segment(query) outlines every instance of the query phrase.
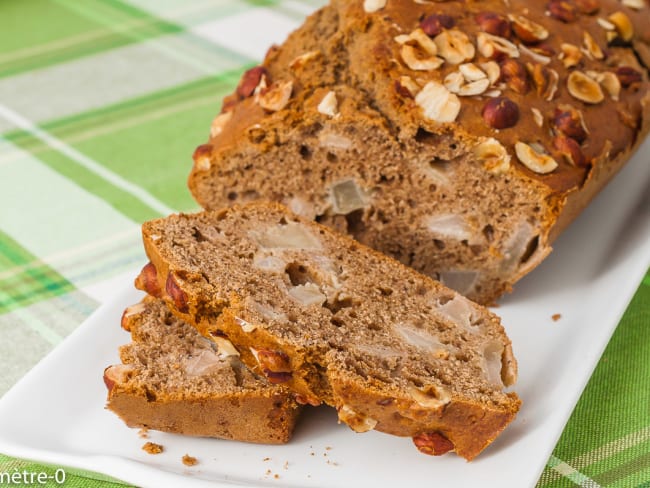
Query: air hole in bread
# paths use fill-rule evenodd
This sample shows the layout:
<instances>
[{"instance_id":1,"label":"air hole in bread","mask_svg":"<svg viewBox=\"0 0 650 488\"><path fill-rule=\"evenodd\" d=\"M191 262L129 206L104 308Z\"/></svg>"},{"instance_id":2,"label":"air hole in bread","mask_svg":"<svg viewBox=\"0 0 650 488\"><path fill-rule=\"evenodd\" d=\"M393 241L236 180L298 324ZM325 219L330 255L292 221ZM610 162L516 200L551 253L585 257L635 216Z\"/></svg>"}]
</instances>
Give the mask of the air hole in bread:
<instances>
[{"instance_id":1,"label":"air hole in bread","mask_svg":"<svg viewBox=\"0 0 650 488\"><path fill-rule=\"evenodd\" d=\"M239 193L232 191L227 194L227 196L228 200L233 201L237 199L238 198L238 194Z\"/></svg>"},{"instance_id":2,"label":"air hole in bread","mask_svg":"<svg viewBox=\"0 0 650 488\"><path fill-rule=\"evenodd\" d=\"M488 224L483 228L482 233L488 242L492 242L494 238L494 229L492 225Z\"/></svg>"},{"instance_id":3,"label":"air hole in bread","mask_svg":"<svg viewBox=\"0 0 650 488\"><path fill-rule=\"evenodd\" d=\"M301 145L299 151L299 153L303 160L307 161L311 159L312 155L312 151L309 147L305 145Z\"/></svg>"},{"instance_id":4,"label":"air hole in bread","mask_svg":"<svg viewBox=\"0 0 650 488\"><path fill-rule=\"evenodd\" d=\"M439 142L440 137L432 133L425 130L426 129L419 128L416 133L415 138L416 142L423 144L435 145Z\"/></svg>"},{"instance_id":5,"label":"air hole in bread","mask_svg":"<svg viewBox=\"0 0 650 488\"><path fill-rule=\"evenodd\" d=\"M327 161L331 163L335 163L338 162L338 156L335 154L331 152L326 153L326 157Z\"/></svg>"},{"instance_id":6,"label":"air hole in bread","mask_svg":"<svg viewBox=\"0 0 650 488\"><path fill-rule=\"evenodd\" d=\"M529 242L524 253L523 254L520 261L520 264L525 264L535 252L537 250L539 243L539 234L529 241Z\"/></svg>"}]
</instances>

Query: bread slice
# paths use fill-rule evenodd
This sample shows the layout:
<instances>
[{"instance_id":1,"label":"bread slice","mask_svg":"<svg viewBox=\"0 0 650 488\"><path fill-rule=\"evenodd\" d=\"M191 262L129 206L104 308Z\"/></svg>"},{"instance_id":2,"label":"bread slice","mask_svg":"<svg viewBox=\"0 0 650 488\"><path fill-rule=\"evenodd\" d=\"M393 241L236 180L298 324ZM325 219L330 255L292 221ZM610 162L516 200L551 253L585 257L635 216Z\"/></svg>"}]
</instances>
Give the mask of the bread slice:
<instances>
[{"instance_id":1,"label":"bread slice","mask_svg":"<svg viewBox=\"0 0 650 488\"><path fill-rule=\"evenodd\" d=\"M167 432L269 444L285 443L290 439L300 408L289 393L252 374L238 359L236 350L226 339L216 338L212 341L205 339L193 328L171 314L163 301L147 296L142 302L126 309L122 321L123 328L131 332L132 342L120 348L121 364L108 367L104 374L104 380L109 390L107 408L113 411L130 427L142 427Z\"/></svg>"},{"instance_id":2,"label":"bread slice","mask_svg":"<svg viewBox=\"0 0 650 488\"><path fill-rule=\"evenodd\" d=\"M411 436L422 452L439 455L451 449L471 460L495 438L515 416L521 403L515 393L506 393L503 388L516 382L516 364L509 341L496 315L425 276L326 227L297 217L280 205L252 203L246 206L189 215L175 215L143 224L144 247L151 262L144 270L137 283L140 288L163 297L172 311L196 327L206 337L227 337L240 351L242 361L254 372L295 391L298 402L316 405L324 402L337 408L339 419L358 432L374 429L399 436Z\"/></svg>"},{"instance_id":3,"label":"bread slice","mask_svg":"<svg viewBox=\"0 0 650 488\"><path fill-rule=\"evenodd\" d=\"M188 187L203 208L215 209L252 200L277 200L303 216L322 222L433 277L480 303L490 303L548 256L552 242L624 164L650 128L650 93L647 72L650 61L647 2L632 8L616 0L585 2L594 8L567 6L568 12L550 11L546 1L490 0L465 4L442 2L335 0L310 18L282 46L271 48L262 66L248 71L213 123L210 140L196 150Z\"/></svg>"}]
</instances>

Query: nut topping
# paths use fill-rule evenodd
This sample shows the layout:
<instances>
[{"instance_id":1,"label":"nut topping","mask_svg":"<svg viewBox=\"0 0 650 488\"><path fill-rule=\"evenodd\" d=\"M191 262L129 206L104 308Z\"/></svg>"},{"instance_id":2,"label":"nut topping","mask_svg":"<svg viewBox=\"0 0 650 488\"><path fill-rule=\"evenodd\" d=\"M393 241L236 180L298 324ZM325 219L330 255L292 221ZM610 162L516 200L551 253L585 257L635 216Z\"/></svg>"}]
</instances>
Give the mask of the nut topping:
<instances>
[{"instance_id":1,"label":"nut topping","mask_svg":"<svg viewBox=\"0 0 650 488\"><path fill-rule=\"evenodd\" d=\"M582 114L580 111L569 105L560 105L555 111L553 121L555 128L563 134L581 143L585 141L588 134Z\"/></svg>"},{"instance_id":2,"label":"nut topping","mask_svg":"<svg viewBox=\"0 0 650 488\"><path fill-rule=\"evenodd\" d=\"M571 68L577 66L580 62L582 58L582 53L580 49L576 46L572 44L566 43L562 43L560 47L561 51L562 51L558 57L562 62L565 68Z\"/></svg>"},{"instance_id":3,"label":"nut topping","mask_svg":"<svg viewBox=\"0 0 650 488\"><path fill-rule=\"evenodd\" d=\"M504 38L500 37L484 32L479 32L477 35L477 47L482 56L489 58L500 58L505 56L514 58L519 57L519 50L515 44Z\"/></svg>"},{"instance_id":4,"label":"nut topping","mask_svg":"<svg viewBox=\"0 0 650 488\"><path fill-rule=\"evenodd\" d=\"M424 454L437 456L442 455L454 449L453 443L440 433L441 432L434 432L422 433L413 437L413 441L419 451Z\"/></svg>"},{"instance_id":5,"label":"nut topping","mask_svg":"<svg viewBox=\"0 0 650 488\"><path fill-rule=\"evenodd\" d=\"M425 59L420 59L417 54L415 47L407 44L404 44L401 49L400 53L403 61L411 70L418 71L431 71L436 69L443 64L443 60L435 55Z\"/></svg>"},{"instance_id":6,"label":"nut topping","mask_svg":"<svg viewBox=\"0 0 650 488\"><path fill-rule=\"evenodd\" d=\"M471 60L475 54L475 47L466 34L456 29L444 31L433 39L437 47L438 55L445 59L449 64L460 64L467 60Z\"/></svg>"},{"instance_id":7,"label":"nut topping","mask_svg":"<svg viewBox=\"0 0 650 488\"><path fill-rule=\"evenodd\" d=\"M503 129L513 127L519 121L519 109L516 103L505 97L498 97L490 100L485 104L482 113L484 119L491 128L498 129Z\"/></svg>"},{"instance_id":8,"label":"nut topping","mask_svg":"<svg viewBox=\"0 0 650 488\"><path fill-rule=\"evenodd\" d=\"M597 13L600 7L598 0L573 0L574 4L580 12L585 14L590 15Z\"/></svg>"},{"instance_id":9,"label":"nut topping","mask_svg":"<svg viewBox=\"0 0 650 488\"><path fill-rule=\"evenodd\" d=\"M203 144L196 148L193 154L193 158L194 164L196 169L202 171L206 171L210 169L211 165L211 160L212 146L208 144Z\"/></svg>"},{"instance_id":10,"label":"nut topping","mask_svg":"<svg viewBox=\"0 0 650 488\"><path fill-rule=\"evenodd\" d=\"M535 124L539 127L543 127L544 122L544 118L540 110L536 108L532 107L531 110Z\"/></svg>"},{"instance_id":11,"label":"nut topping","mask_svg":"<svg viewBox=\"0 0 650 488\"><path fill-rule=\"evenodd\" d=\"M424 87L415 97L415 102L422 110L424 117L436 122L443 123L456 121L461 105L457 96L449 91L441 84L434 81L429 81Z\"/></svg>"},{"instance_id":12,"label":"nut topping","mask_svg":"<svg viewBox=\"0 0 650 488\"><path fill-rule=\"evenodd\" d=\"M288 81L271 85L269 88L261 90L256 96L256 100L259 105L266 110L271 111L278 111L283 109L289 102L293 89L293 81Z\"/></svg>"},{"instance_id":13,"label":"nut topping","mask_svg":"<svg viewBox=\"0 0 650 488\"><path fill-rule=\"evenodd\" d=\"M517 37L526 44L534 44L544 40L550 35L547 29L541 25L534 22L521 15L509 15L509 17L512 22L512 29Z\"/></svg>"},{"instance_id":14,"label":"nut topping","mask_svg":"<svg viewBox=\"0 0 650 488\"><path fill-rule=\"evenodd\" d=\"M189 310L186 293L181 289L177 282L177 279L173 273L169 272L166 282L165 289L167 293L172 300L176 309L182 313L187 313Z\"/></svg>"},{"instance_id":15,"label":"nut topping","mask_svg":"<svg viewBox=\"0 0 650 488\"><path fill-rule=\"evenodd\" d=\"M537 151L530 145L522 142L521 142L517 142L515 145L515 150L517 157L522 164L532 171L539 174L546 174L552 172L558 167L558 163L550 156Z\"/></svg>"},{"instance_id":16,"label":"nut topping","mask_svg":"<svg viewBox=\"0 0 650 488\"><path fill-rule=\"evenodd\" d=\"M517 93L521 94L525 94L530 90L530 85L527 71L524 65L516 59L508 58L503 61L500 65L501 80L505 82L508 87Z\"/></svg>"},{"instance_id":17,"label":"nut topping","mask_svg":"<svg viewBox=\"0 0 650 488\"><path fill-rule=\"evenodd\" d=\"M322 114L327 115L333 117L338 114L338 103L335 91L329 91L323 98L316 109Z\"/></svg>"},{"instance_id":18,"label":"nut topping","mask_svg":"<svg viewBox=\"0 0 650 488\"><path fill-rule=\"evenodd\" d=\"M500 72L500 68L499 64L494 61L488 61L480 64L481 69L485 72L489 80L491 85L495 83L499 79L501 74Z\"/></svg>"},{"instance_id":19,"label":"nut topping","mask_svg":"<svg viewBox=\"0 0 650 488\"><path fill-rule=\"evenodd\" d=\"M401 76L399 80L396 83L396 88L399 94L406 97L414 98L416 94L420 91L420 86L411 78L407 76Z\"/></svg>"},{"instance_id":20,"label":"nut topping","mask_svg":"<svg viewBox=\"0 0 650 488\"><path fill-rule=\"evenodd\" d=\"M268 76L267 70L262 66L256 66L246 71L243 75L236 90L237 94L244 98L251 96L261 81L263 76L264 75Z\"/></svg>"},{"instance_id":21,"label":"nut topping","mask_svg":"<svg viewBox=\"0 0 650 488\"><path fill-rule=\"evenodd\" d=\"M302 69L308 62L316 58L321 55L321 51L310 51L298 56L292 60L289 66L292 70Z\"/></svg>"},{"instance_id":22,"label":"nut topping","mask_svg":"<svg viewBox=\"0 0 650 488\"><path fill-rule=\"evenodd\" d=\"M625 13L619 11L610 15L608 19L615 27L619 37L625 42L630 42L634 36L634 27L630 19Z\"/></svg>"},{"instance_id":23,"label":"nut topping","mask_svg":"<svg viewBox=\"0 0 650 488\"><path fill-rule=\"evenodd\" d=\"M547 101L552 101L558 88L559 74L553 69L539 64L532 66L527 66L532 75L533 81L535 85L537 94Z\"/></svg>"},{"instance_id":24,"label":"nut topping","mask_svg":"<svg viewBox=\"0 0 650 488\"><path fill-rule=\"evenodd\" d=\"M562 155L568 162L574 166L584 167L587 165L585 156L583 154L579 144L573 139L559 133L553 140L553 144L556 151Z\"/></svg>"},{"instance_id":25,"label":"nut topping","mask_svg":"<svg viewBox=\"0 0 650 488\"><path fill-rule=\"evenodd\" d=\"M577 18L577 10L575 6L568 2L564 0L552 0L547 6L548 12L550 16L554 18L563 22L568 23L574 22Z\"/></svg>"},{"instance_id":26,"label":"nut topping","mask_svg":"<svg viewBox=\"0 0 650 488\"><path fill-rule=\"evenodd\" d=\"M372 13L378 11L382 9L386 6L387 0L364 0L363 7L366 13Z\"/></svg>"},{"instance_id":27,"label":"nut topping","mask_svg":"<svg viewBox=\"0 0 650 488\"><path fill-rule=\"evenodd\" d=\"M641 10L645 8L646 6L645 0L622 0L622 4L627 7L636 10Z\"/></svg>"},{"instance_id":28,"label":"nut topping","mask_svg":"<svg viewBox=\"0 0 650 488\"><path fill-rule=\"evenodd\" d=\"M602 102L604 98L604 96L599 84L589 76L579 71L573 71L569 76L567 80L567 87L571 95L577 99L590 104L596 104Z\"/></svg>"},{"instance_id":29,"label":"nut topping","mask_svg":"<svg viewBox=\"0 0 650 488\"><path fill-rule=\"evenodd\" d=\"M476 15L475 19L479 27L482 31L492 35L504 38L510 38L512 34L510 23L510 21L504 16L494 12L485 11Z\"/></svg>"},{"instance_id":30,"label":"nut topping","mask_svg":"<svg viewBox=\"0 0 650 488\"><path fill-rule=\"evenodd\" d=\"M618 101L621 89L621 84L618 78L615 73L609 72L604 72L600 73L596 72L588 72L587 74L600 84L607 92L614 101Z\"/></svg>"},{"instance_id":31,"label":"nut topping","mask_svg":"<svg viewBox=\"0 0 650 488\"><path fill-rule=\"evenodd\" d=\"M478 161L483 163L484 169L493 174L504 174L509 170L511 157L501 143L497 140L493 138L489 138L476 146L473 150L473 155Z\"/></svg>"},{"instance_id":32,"label":"nut topping","mask_svg":"<svg viewBox=\"0 0 650 488\"><path fill-rule=\"evenodd\" d=\"M616 74L621 84L625 88L627 88L634 84L643 82L643 78L640 72L631 67L627 66L621 66L616 69Z\"/></svg>"},{"instance_id":33,"label":"nut topping","mask_svg":"<svg viewBox=\"0 0 650 488\"><path fill-rule=\"evenodd\" d=\"M472 63L466 63L459 66L459 71L451 73L445 77L444 84L448 90L461 96L468 96L479 95L486 91L490 84L486 74Z\"/></svg>"},{"instance_id":34,"label":"nut topping","mask_svg":"<svg viewBox=\"0 0 650 488\"><path fill-rule=\"evenodd\" d=\"M424 33L431 37L434 37L441 33L445 29L450 29L454 27L455 21L453 17L443 14L431 14L423 19L420 24L420 27Z\"/></svg>"},{"instance_id":35,"label":"nut topping","mask_svg":"<svg viewBox=\"0 0 650 488\"><path fill-rule=\"evenodd\" d=\"M219 135L223 130L232 117L232 112L225 112L216 116L211 125L210 132L210 137L215 137Z\"/></svg>"},{"instance_id":36,"label":"nut topping","mask_svg":"<svg viewBox=\"0 0 650 488\"><path fill-rule=\"evenodd\" d=\"M583 35L583 50L587 55L589 57L593 59L600 60L604 58L604 54L601 48L589 33L586 30Z\"/></svg>"}]
</instances>

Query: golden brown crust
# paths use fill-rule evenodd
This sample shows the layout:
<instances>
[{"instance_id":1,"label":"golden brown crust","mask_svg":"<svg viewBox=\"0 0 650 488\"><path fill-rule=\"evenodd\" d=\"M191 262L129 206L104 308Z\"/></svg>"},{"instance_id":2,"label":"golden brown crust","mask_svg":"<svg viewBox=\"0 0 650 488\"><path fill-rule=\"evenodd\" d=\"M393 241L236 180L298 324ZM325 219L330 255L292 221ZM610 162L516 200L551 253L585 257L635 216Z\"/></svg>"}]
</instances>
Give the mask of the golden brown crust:
<instances>
[{"instance_id":1,"label":"golden brown crust","mask_svg":"<svg viewBox=\"0 0 650 488\"><path fill-rule=\"evenodd\" d=\"M650 58L647 2L622 2L615 0L560 2L512 0L425 2L390 0L379 10L365 13L362 1L336 1L310 18L285 44L270 51L263 64L269 86L292 82L291 98L278 110L263 110L259 97L267 93L268 87L244 97L241 91L228 99L219 128L198 154L188 183L200 205L213 209L258 198L289 203L295 196L308 202L314 217L435 278L449 272L480 273L475 289L464 290L473 300L490 303L549 254L552 242L631 156L648 131L648 66ZM445 79L459 75L463 62L489 76L496 66L497 77L479 95L456 96L459 112L447 122L442 115L423 110L431 82L446 86ZM328 208L327 189L340 178L352 178L373 198L351 224ZM464 216L475 235L466 246L428 234L421 217L438 209ZM449 192L435 179L426 184L410 177L401 183L401 193L391 182L392 175L419 175L428 160L446 162L459 169L451 178ZM531 225L528 260L513 269L505 243L515 238L523 221ZM316 150L324 132L348 135L355 149ZM444 52L445 35L471 43L472 55L459 61ZM478 149L484 141L495 141L510 161L482 161ZM329 91L335 91L339 106L337 117L322 116L317 107ZM429 61L432 42L437 53L433 68L421 69L411 60ZM566 126L566 113L577 113L580 127ZM508 48L490 55L492 42L502 42ZM444 19L439 30L432 29L431 15ZM428 44L417 31L423 25L431 35ZM304 144L306 162L290 157L300 151ZM303 175L304 185L291 182L291 174ZM355 167L357 160L373 161L372 167ZM502 39L486 38L485 33L500 33ZM487 232L494 240L481 240L480 231ZM514 148L525 143L528 156ZM494 95L508 101L494 104ZM495 29L495 18L504 24ZM474 198L480 206L466 202ZM245 182L259 180L253 187Z\"/></svg>"},{"instance_id":2,"label":"golden brown crust","mask_svg":"<svg viewBox=\"0 0 650 488\"><path fill-rule=\"evenodd\" d=\"M268 444L283 444L290 440L298 413L298 409L284 398L265 397L255 394L230 395L219 398L208 398L192 400L168 400L160 397L153 401L132 391L118 387L110 391L107 407L118 415L130 428L147 428L165 432L194 436L221 438L246 442Z\"/></svg>"}]
</instances>

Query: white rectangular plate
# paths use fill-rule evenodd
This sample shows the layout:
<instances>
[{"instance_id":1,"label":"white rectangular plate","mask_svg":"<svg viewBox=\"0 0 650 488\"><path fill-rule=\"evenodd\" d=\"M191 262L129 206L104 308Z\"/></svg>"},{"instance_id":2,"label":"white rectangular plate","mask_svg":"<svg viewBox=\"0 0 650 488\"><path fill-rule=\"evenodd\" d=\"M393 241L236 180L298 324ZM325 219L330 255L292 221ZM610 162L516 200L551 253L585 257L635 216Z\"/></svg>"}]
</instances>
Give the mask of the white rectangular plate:
<instances>
[{"instance_id":1,"label":"white rectangular plate","mask_svg":"<svg viewBox=\"0 0 650 488\"><path fill-rule=\"evenodd\" d=\"M106 392L101 378L105 366L118 362L117 347L130 338L118 325L123 308L137 301L140 296L127 282L117 296L93 315L61 345L20 381L0 402L0 453L47 463L96 471L142 486L199 486L210 481L212 486L225 486L348 487L443 486L447 488L477 486L523 487L534 486L570 414L631 297L650 262L650 141L646 141L640 152L558 241L555 252L536 270L521 282L496 310L512 339L520 373L516 390L524 402L516 421L471 464L452 454L435 459L418 453L409 439L394 437L375 432L356 434L343 425L337 425L335 412L326 407L306 411L292 440L287 446L261 446L220 440L192 438L152 432L149 439L165 446L164 453L153 456L140 450L145 441L104 408ZM180 462L185 453L195 456L200 464L189 469ZM560 320L552 321L553 314L561 314Z\"/></svg>"}]
</instances>

